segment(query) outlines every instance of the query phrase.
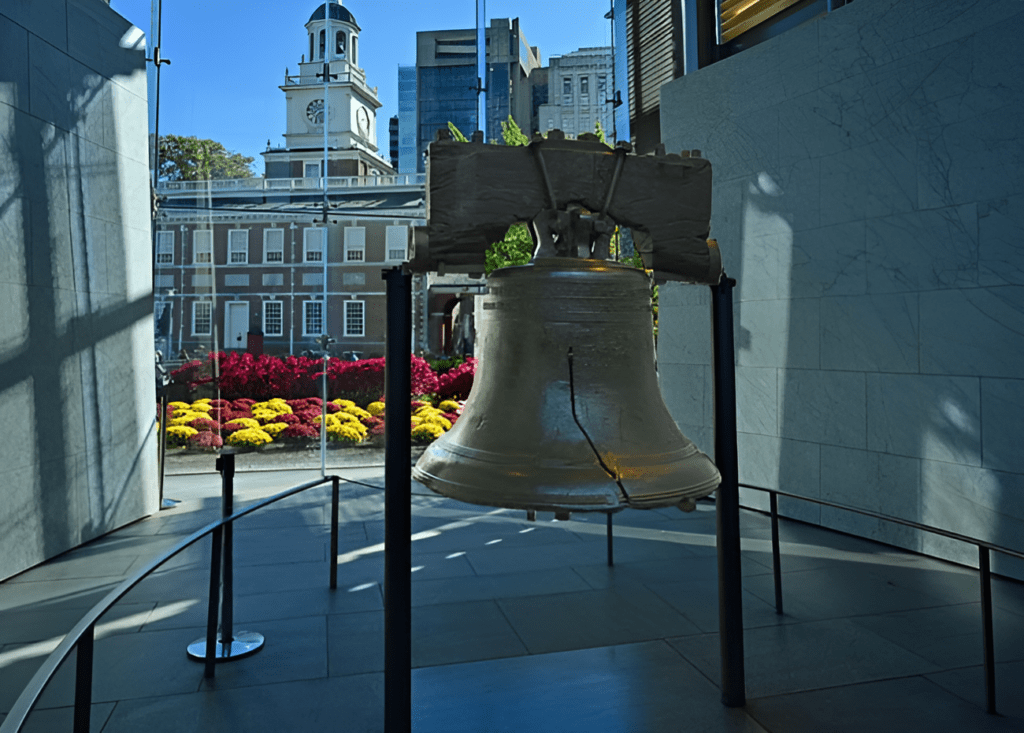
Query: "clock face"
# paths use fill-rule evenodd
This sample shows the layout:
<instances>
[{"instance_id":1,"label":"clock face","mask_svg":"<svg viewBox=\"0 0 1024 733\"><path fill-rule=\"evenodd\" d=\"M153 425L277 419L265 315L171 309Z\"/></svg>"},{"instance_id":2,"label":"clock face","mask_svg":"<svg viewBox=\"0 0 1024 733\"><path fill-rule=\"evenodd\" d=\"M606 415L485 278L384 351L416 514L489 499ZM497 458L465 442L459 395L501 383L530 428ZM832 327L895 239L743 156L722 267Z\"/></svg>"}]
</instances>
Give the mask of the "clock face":
<instances>
[{"instance_id":1,"label":"clock face","mask_svg":"<svg viewBox=\"0 0 1024 733\"><path fill-rule=\"evenodd\" d=\"M316 99L309 103L306 109L306 116L313 124L323 124L324 118L324 101L321 99Z\"/></svg>"},{"instance_id":2,"label":"clock face","mask_svg":"<svg viewBox=\"0 0 1024 733\"><path fill-rule=\"evenodd\" d=\"M370 120L368 112L364 107L360 107L356 114L358 130L364 137L368 135L370 127Z\"/></svg>"}]
</instances>

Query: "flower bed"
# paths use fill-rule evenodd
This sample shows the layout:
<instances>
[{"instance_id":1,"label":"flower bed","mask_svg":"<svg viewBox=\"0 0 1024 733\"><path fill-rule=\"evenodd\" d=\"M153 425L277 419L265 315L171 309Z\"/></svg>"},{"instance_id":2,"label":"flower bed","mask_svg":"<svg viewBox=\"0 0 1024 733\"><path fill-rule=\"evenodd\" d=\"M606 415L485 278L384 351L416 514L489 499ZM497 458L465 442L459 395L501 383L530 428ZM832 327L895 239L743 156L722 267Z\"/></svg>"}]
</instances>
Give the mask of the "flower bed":
<instances>
[{"instance_id":1,"label":"flower bed","mask_svg":"<svg viewBox=\"0 0 1024 733\"><path fill-rule=\"evenodd\" d=\"M300 357L283 358L219 352L210 354L205 362L192 361L171 374L176 383L193 391L214 386L213 374L219 372L220 398L169 402L167 414L167 448L214 451L225 445L254 450L273 444L310 448L319 442L325 404L317 394L323 375L323 360ZM384 359L370 359L354 362L331 360L328 364L327 438L334 444L351 446L382 441L385 430L384 379ZM438 377L426 361L414 356L412 360L412 394L410 398L410 433L414 443L425 444L443 435L458 419L475 377L476 360L470 359Z\"/></svg>"}]
</instances>

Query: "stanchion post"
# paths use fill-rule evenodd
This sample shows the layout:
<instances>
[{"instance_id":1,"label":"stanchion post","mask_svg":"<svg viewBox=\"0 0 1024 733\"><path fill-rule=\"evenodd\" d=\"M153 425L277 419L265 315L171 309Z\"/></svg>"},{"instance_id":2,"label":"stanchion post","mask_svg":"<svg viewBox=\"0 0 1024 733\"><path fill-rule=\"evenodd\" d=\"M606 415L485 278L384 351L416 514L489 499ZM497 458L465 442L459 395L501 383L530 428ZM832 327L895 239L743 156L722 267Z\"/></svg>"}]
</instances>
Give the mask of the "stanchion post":
<instances>
[{"instance_id":1,"label":"stanchion post","mask_svg":"<svg viewBox=\"0 0 1024 733\"><path fill-rule=\"evenodd\" d=\"M986 696L986 709L989 714L996 714L996 693L993 616L991 589L990 555L989 548L979 545L979 569L981 588L981 607L983 618L984 665Z\"/></svg>"},{"instance_id":2,"label":"stanchion post","mask_svg":"<svg viewBox=\"0 0 1024 733\"><path fill-rule=\"evenodd\" d=\"M743 634L741 565L738 486L738 463L732 292L736 281L723 275L720 283L712 288L713 355L714 359L715 461L723 479L717 491L717 537L719 576L719 609L722 682L722 703L729 707L745 706L745 680Z\"/></svg>"},{"instance_id":3,"label":"stanchion post","mask_svg":"<svg viewBox=\"0 0 1024 733\"><path fill-rule=\"evenodd\" d=\"M776 492L769 491L770 505L771 526L772 544L773 568L774 579L776 611L778 615L783 615L782 577L781 574L780 551L779 529L778 522L778 497Z\"/></svg>"},{"instance_id":4,"label":"stanchion post","mask_svg":"<svg viewBox=\"0 0 1024 733\"><path fill-rule=\"evenodd\" d=\"M411 731L411 524L411 438L409 428L409 404L411 388L411 276L398 267L385 270L387 312L385 428L385 566L384 571L385 685L384 696L386 733L403 733Z\"/></svg>"},{"instance_id":5,"label":"stanchion post","mask_svg":"<svg viewBox=\"0 0 1024 733\"><path fill-rule=\"evenodd\" d=\"M76 648L76 672L73 729L74 733L89 733L91 720L94 636L94 623L82 634Z\"/></svg>"},{"instance_id":6,"label":"stanchion post","mask_svg":"<svg viewBox=\"0 0 1024 733\"><path fill-rule=\"evenodd\" d=\"M607 516L607 564L610 568L614 566L613 537L613 522L612 513L608 511Z\"/></svg>"},{"instance_id":7,"label":"stanchion post","mask_svg":"<svg viewBox=\"0 0 1024 733\"><path fill-rule=\"evenodd\" d=\"M221 579L220 575L222 555L222 535L223 527L216 527L213 531L211 537L212 542L207 629L204 652L204 678L212 679L215 675L215 667L217 648L217 625L219 613L220 587Z\"/></svg>"},{"instance_id":8,"label":"stanchion post","mask_svg":"<svg viewBox=\"0 0 1024 733\"><path fill-rule=\"evenodd\" d=\"M223 526L223 583L221 607L221 642L224 656L231 656L233 637L233 522ZM217 460L216 466L222 476L222 518L230 517L233 512L233 479L235 471L235 455L225 451Z\"/></svg>"},{"instance_id":9,"label":"stanchion post","mask_svg":"<svg viewBox=\"0 0 1024 733\"><path fill-rule=\"evenodd\" d=\"M338 549L340 484L340 480L338 476L332 477L332 508L330 544L330 571L329 586L332 590L337 588Z\"/></svg>"}]
</instances>

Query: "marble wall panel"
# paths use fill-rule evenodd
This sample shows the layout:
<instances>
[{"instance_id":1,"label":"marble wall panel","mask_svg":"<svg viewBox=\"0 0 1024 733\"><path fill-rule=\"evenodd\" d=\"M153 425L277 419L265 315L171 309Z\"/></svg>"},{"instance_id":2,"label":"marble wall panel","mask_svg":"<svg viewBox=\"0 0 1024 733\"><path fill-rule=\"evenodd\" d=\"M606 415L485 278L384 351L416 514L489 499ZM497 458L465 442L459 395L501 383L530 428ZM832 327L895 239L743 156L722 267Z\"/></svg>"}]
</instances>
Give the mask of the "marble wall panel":
<instances>
[{"instance_id":1,"label":"marble wall panel","mask_svg":"<svg viewBox=\"0 0 1024 733\"><path fill-rule=\"evenodd\" d=\"M26 29L30 33L38 36L61 51L67 52L67 11L65 2L58 2L35 0L5 0L0 12L4 16Z\"/></svg>"},{"instance_id":2,"label":"marble wall panel","mask_svg":"<svg viewBox=\"0 0 1024 733\"><path fill-rule=\"evenodd\" d=\"M1021 99L1010 96L1000 109L972 118L946 124L922 131L918 143L918 199L920 208L934 208L984 200L997 199L1024 191L1024 148L1019 143L1024 104Z\"/></svg>"},{"instance_id":3,"label":"marble wall panel","mask_svg":"<svg viewBox=\"0 0 1024 733\"><path fill-rule=\"evenodd\" d=\"M29 110L28 87L29 76L28 55L28 32L0 12L0 104L7 105L25 111Z\"/></svg>"},{"instance_id":4,"label":"marble wall panel","mask_svg":"<svg viewBox=\"0 0 1024 733\"><path fill-rule=\"evenodd\" d=\"M91 0L67 0L68 24L77 31L68 35L68 53L90 69L101 70L114 84L127 85L138 94L139 90L135 83L135 72L143 66L138 57L146 55L145 36L140 29L131 30L135 27L104 3L95 2ZM144 86L140 94L146 94Z\"/></svg>"},{"instance_id":5,"label":"marble wall panel","mask_svg":"<svg viewBox=\"0 0 1024 733\"><path fill-rule=\"evenodd\" d=\"M921 370L928 373L955 374L1016 378L1022 374L1021 356L1024 352L1024 286L1009 286L929 292L920 294L921 340Z\"/></svg>"},{"instance_id":6,"label":"marble wall panel","mask_svg":"<svg viewBox=\"0 0 1024 733\"><path fill-rule=\"evenodd\" d=\"M738 272L742 245L743 217L743 195L749 183L748 177L744 176L727 180L716 180L714 184L712 202L711 237L718 240L726 271L730 273ZM716 177L718 174L718 168L712 159Z\"/></svg>"},{"instance_id":7,"label":"marble wall panel","mask_svg":"<svg viewBox=\"0 0 1024 733\"><path fill-rule=\"evenodd\" d=\"M1020 551L1024 551L1024 478L1019 474L998 472L976 467L937 461L923 461L921 469L921 514L923 523L980 538Z\"/></svg>"},{"instance_id":8,"label":"marble wall panel","mask_svg":"<svg viewBox=\"0 0 1024 733\"><path fill-rule=\"evenodd\" d=\"M41 432L45 429L38 421L48 419L36 409L36 391L46 386L37 385L25 364L18 364L16 369L10 369L10 364L1 384L5 387L0 392L0 424L24 426L19 430L9 430L4 442L4 453L5 471L31 467L38 460L40 447L36 442Z\"/></svg>"},{"instance_id":9,"label":"marble wall panel","mask_svg":"<svg viewBox=\"0 0 1024 733\"><path fill-rule=\"evenodd\" d=\"M4 509L0 514L0 535L3 539L4 552L0 553L0 578L7 578L38 562L40 557L45 557L41 517L38 510L39 502L36 467L23 465L19 467L9 466L5 471L5 487Z\"/></svg>"},{"instance_id":10,"label":"marble wall panel","mask_svg":"<svg viewBox=\"0 0 1024 733\"><path fill-rule=\"evenodd\" d=\"M1024 369L1018 379L998 379L982 378L981 384L982 448L982 466L996 470L1024 474Z\"/></svg>"},{"instance_id":11,"label":"marble wall panel","mask_svg":"<svg viewBox=\"0 0 1024 733\"><path fill-rule=\"evenodd\" d=\"M785 369L779 371L779 410L780 434L785 437L803 441L856 448L866 448L865 387L865 374L856 372Z\"/></svg>"},{"instance_id":12,"label":"marble wall panel","mask_svg":"<svg viewBox=\"0 0 1024 733\"><path fill-rule=\"evenodd\" d=\"M777 183L780 201L775 203L775 209L789 225L789 230L795 233L804 230L812 230L821 226L822 195L823 195L820 177L820 161L815 158L798 160L788 165L782 165L776 172L770 172Z\"/></svg>"},{"instance_id":13,"label":"marble wall panel","mask_svg":"<svg viewBox=\"0 0 1024 733\"><path fill-rule=\"evenodd\" d=\"M867 283L869 292L876 293L975 287L978 283L978 243L977 207L974 203L871 219L867 223Z\"/></svg>"},{"instance_id":14,"label":"marble wall panel","mask_svg":"<svg viewBox=\"0 0 1024 733\"><path fill-rule=\"evenodd\" d=\"M789 276L788 293L793 298L845 295L863 295L867 290L866 255L866 226L864 220L794 232L789 271L781 273L782 277Z\"/></svg>"},{"instance_id":15,"label":"marble wall panel","mask_svg":"<svg viewBox=\"0 0 1024 733\"><path fill-rule=\"evenodd\" d=\"M659 337L657 342L659 367L666 364L711 364L711 317L710 288L706 287L667 282L659 286Z\"/></svg>"},{"instance_id":16,"label":"marble wall panel","mask_svg":"<svg viewBox=\"0 0 1024 733\"><path fill-rule=\"evenodd\" d=\"M778 384L778 370L771 368L736 367L737 419L738 430L742 432L775 436L779 435Z\"/></svg>"},{"instance_id":17,"label":"marble wall panel","mask_svg":"<svg viewBox=\"0 0 1024 733\"><path fill-rule=\"evenodd\" d=\"M659 384L663 398L674 420L684 433L691 427L710 427L713 423L713 392L712 367L704 365L678 364L664 364L659 366Z\"/></svg>"},{"instance_id":18,"label":"marble wall panel","mask_svg":"<svg viewBox=\"0 0 1024 733\"><path fill-rule=\"evenodd\" d=\"M823 369L912 373L919 371L919 324L917 295L888 294L859 297L822 298L820 306L821 330L821 365Z\"/></svg>"},{"instance_id":19,"label":"marble wall panel","mask_svg":"<svg viewBox=\"0 0 1024 733\"><path fill-rule=\"evenodd\" d=\"M63 130L71 130L75 125L69 100L70 76L69 68L70 64L66 54L35 35L29 35L30 78L29 87L29 109L32 115Z\"/></svg>"},{"instance_id":20,"label":"marble wall panel","mask_svg":"<svg viewBox=\"0 0 1024 733\"><path fill-rule=\"evenodd\" d=\"M121 156L139 163L145 163L148 167L148 142L147 127L127 124L123 120L138 119L139 115L148 115L146 96L141 96L118 85L111 85L111 104L120 113L110 129L111 135L107 141L107 146L116 151ZM122 176L137 166L126 166L121 169Z\"/></svg>"},{"instance_id":21,"label":"marble wall panel","mask_svg":"<svg viewBox=\"0 0 1024 733\"><path fill-rule=\"evenodd\" d=\"M739 304L734 313L738 326L736 336L737 363L743 366L786 367L813 369L819 367L819 308L818 299L807 298L790 300L756 301L749 304Z\"/></svg>"},{"instance_id":22,"label":"marble wall panel","mask_svg":"<svg viewBox=\"0 0 1024 733\"><path fill-rule=\"evenodd\" d=\"M980 386L978 378L932 375L867 374L867 449L890 454L977 466L981 466L981 419Z\"/></svg>"},{"instance_id":23,"label":"marble wall panel","mask_svg":"<svg viewBox=\"0 0 1024 733\"><path fill-rule=\"evenodd\" d=\"M737 437L739 477L741 483L768 489L777 489L804 496L820 498L820 448L819 444L739 432ZM782 498L779 502L780 514L804 521L820 522L820 505ZM768 508L768 498L766 493L741 490L741 502L754 508Z\"/></svg>"},{"instance_id":24,"label":"marble wall panel","mask_svg":"<svg viewBox=\"0 0 1024 733\"><path fill-rule=\"evenodd\" d=\"M0 239L5 251L4 256L0 258L0 285L27 285L30 280L30 253L27 244L30 234L25 216L28 205L27 200L13 195L0 202Z\"/></svg>"},{"instance_id":25,"label":"marble wall panel","mask_svg":"<svg viewBox=\"0 0 1024 733\"><path fill-rule=\"evenodd\" d=\"M112 114L111 84L102 76L94 72L74 59L69 59L70 73L76 85L72 95L71 105L75 122L73 130L76 136L97 145L112 148L112 131L115 126L115 120Z\"/></svg>"},{"instance_id":26,"label":"marble wall panel","mask_svg":"<svg viewBox=\"0 0 1024 733\"><path fill-rule=\"evenodd\" d=\"M0 313L4 314L0 321L0 364L8 363L8 360L24 358L24 349L28 332L29 316L28 308L29 300L29 287L23 283L8 281L0 281Z\"/></svg>"},{"instance_id":27,"label":"marble wall panel","mask_svg":"<svg viewBox=\"0 0 1024 733\"><path fill-rule=\"evenodd\" d=\"M1024 195L1015 195L994 201L981 202L978 206L978 250L979 286L1010 285L1024 285L1024 257L1021 244L1024 240Z\"/></svg>"}]
</instances>

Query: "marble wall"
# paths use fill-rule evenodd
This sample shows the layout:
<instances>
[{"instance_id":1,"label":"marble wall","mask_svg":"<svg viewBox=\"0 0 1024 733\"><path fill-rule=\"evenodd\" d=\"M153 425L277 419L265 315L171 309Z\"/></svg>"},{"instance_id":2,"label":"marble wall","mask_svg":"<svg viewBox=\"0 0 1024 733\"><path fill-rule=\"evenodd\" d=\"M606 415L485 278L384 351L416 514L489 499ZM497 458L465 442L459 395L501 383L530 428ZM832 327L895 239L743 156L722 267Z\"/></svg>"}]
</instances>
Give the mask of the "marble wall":
<instances>
[{"instance_id":1,"label":"marble wall","mask_svg":"<svg viewBox=\"0 0 1024 733\"><path fill-rule=\"evenodd\" d=\"M714 163L713 237L719 239L728 274L737 278L736 329L740 480L877 511L984 538L1024 552L1024 147L1023 4L1017 0L964 3L957 0L859 0L661 88L662 138L668 151L698 148ZM659 361L663 391L680 427L708 451L711 445L709 295L701 288L666 284L661 291ZM975 549L890 525L801 503L782 502L783 511L796 517L976 565ZM1017 575L1022 567L996 558L993 567ZM750 505L766 506L764 495L745 494Z\"/></svg>"},{"instance_id":2,"label":"marble wall","mask_svg":"<svg viewBox=\"0 0 1024 733\"><path fill-rule=\"evenodd\" d=\"M4 474L0 519L0 580L156 510L152 297L147 136L145 53L142 33L99 0L17 0L0 4L0 408L0 461Z\"/></svg>"}]
</instances>

